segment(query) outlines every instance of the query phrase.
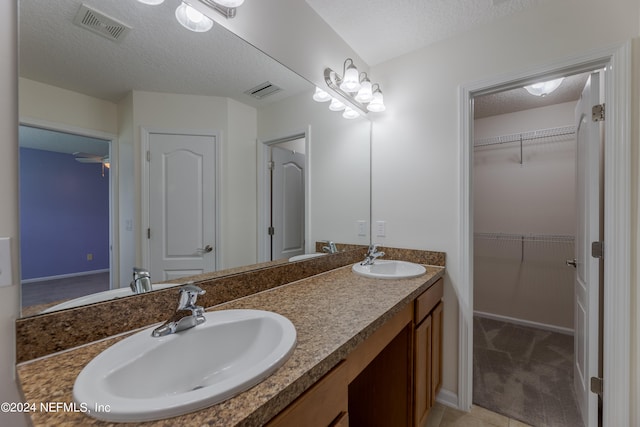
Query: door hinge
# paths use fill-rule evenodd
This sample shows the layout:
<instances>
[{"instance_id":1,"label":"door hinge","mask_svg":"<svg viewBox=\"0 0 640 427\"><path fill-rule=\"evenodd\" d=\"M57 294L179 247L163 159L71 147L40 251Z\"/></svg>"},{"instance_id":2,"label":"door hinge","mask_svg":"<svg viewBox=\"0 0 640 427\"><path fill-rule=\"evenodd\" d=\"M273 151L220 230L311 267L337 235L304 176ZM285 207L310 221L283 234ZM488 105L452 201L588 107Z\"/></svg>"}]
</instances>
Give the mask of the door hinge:
<instances>
[{"instance_id":1,"label":"door hinge","mask_svg":"<svg viewBox=\"0 0 640 427\"><path fill-rule=\"evenodd\" d=\"M596 242L592 242L591 249L591 254L593 258L604 258L604 242L600 241L594 241Z\"/></svg>"},{"instance_id":2,"label":"door hinge","mask_svg":"<svg viewBox=\"0 0 640 427\"><path fill-rule=\"evenodd\" d=\"M149 227L147 230L147 237L149 240L151 236L151 232Z\"/></svg>"},{"instance_id":3,"label":"door hinge","mask_svg":"<svg viewBox=\"0 0 640 427\"><path fill-rule=\"evenodd\" d=\"M275 165L274 161L268 161L267 166L269 170L274 170L275 166Z\"/></svg>"},{"instance_id":4,"label":"door hinge","mask_svg":"<svg viewBox=\"0 0 640 427\"><path fill-rule=\"evenodd\" d=\"M605 120L605 104L603 103L604 104L599 104L592 107L592 121L596 122Z\"/></svg>"},{"instance_id":5,"label":"door hinge","mask_svg":"<svg viewBox=\"0 0 640 427\"><path fill-rule=\"evenodd\" d=\"M274 227L270 226L269 228L268 226L268 235L273 236L275 234L275 230Z\"/></svg>"},{"instance_id":6,"label":"door hinge","mask_svg":"<svg viewBox=\"0 0 640 427\"><path fill-rule=\"evenodd\" d=\"M590 382L590 391L599 395L603 395L603 379L598 377L591 377Z\"/></svg>"},{"instance_id":7,"label":"door hinge","mask_svg":"<svg viewBox=\"0 0 640 427\"><path fill-rule=\"evenodd\" d=\"M150 150L147 150L146 153L146 158L147 162L150 162L151 158Z\"/></svg>"}]
</instances>

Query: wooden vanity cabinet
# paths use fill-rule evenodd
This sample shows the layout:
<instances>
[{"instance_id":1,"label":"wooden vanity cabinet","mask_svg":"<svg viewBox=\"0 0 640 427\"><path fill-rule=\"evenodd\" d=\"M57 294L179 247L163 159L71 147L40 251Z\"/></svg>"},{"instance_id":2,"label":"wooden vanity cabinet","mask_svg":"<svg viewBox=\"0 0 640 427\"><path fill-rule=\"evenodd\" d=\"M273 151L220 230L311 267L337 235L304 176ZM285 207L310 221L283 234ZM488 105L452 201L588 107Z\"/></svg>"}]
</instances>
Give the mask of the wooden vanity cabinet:
<instances>
[{"instance_id":1,"label":"wooden vanity cabinet","mask_svg":"<svg viewBox=\"0 0 640 427\"><path fill-rule=\"evenodd\" d=\"M413 399L413 427L424 426L430 408L434 405L436 396L442 384L442 334L443 306L441 301L443 294L443 280L439 279L436 283L418 297L415 302L414 335L414 376Z\"/></svg>"},{"instance_id":2,"label":"wooden vanity cabinet","mask_svg":"<svg viewBox=\"0 0 640 427\"><path fill-rule=\"evenodd\" d=\"M347 374L346 363L342 362L328 373L313 386L269 422L266 427L344 427L349 425L348 416Z\"/></svg>"}]
</instances>

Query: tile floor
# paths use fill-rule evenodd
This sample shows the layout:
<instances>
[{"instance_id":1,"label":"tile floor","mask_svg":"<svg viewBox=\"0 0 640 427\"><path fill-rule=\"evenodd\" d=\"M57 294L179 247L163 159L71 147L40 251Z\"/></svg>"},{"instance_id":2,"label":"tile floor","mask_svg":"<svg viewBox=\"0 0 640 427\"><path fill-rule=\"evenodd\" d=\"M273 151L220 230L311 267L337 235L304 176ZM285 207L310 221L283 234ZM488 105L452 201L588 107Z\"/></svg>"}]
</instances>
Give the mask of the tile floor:
<instances>
[{"instance_id":1,"label":"tile floor","mask_svg":"<svg viewBox=\"0 0 640 427\"><path fill-rule=\"evenodd\" d=\"M469 413L455 409L437 403L430 411L427 420L426 427L531 427L529 425L477 406L473 405Z\"/></svg>"}]
</instances>

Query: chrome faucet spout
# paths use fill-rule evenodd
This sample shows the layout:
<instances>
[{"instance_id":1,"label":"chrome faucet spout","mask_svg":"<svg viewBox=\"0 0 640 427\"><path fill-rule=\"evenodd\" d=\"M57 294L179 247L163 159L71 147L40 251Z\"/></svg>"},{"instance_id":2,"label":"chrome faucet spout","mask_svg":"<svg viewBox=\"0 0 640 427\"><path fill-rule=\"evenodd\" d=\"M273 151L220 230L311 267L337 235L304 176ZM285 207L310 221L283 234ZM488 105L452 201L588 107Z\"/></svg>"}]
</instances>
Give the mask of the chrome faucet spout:
<instances>
[{"instance_id":1,"label":"chrome faucet spout","mask_svg":"<svg viewBox=\"0 0 640 427\"><path fill-rule=\"evenodd\" d=\"M206 291L192 284L188 284L180 288L179 293L179 301L178 306L173 316L162 325L154 329L152 333L152 337L160 337L179 332L196 326L205 322L204 311L204 307L196 305L197 297L206 293Z\"/></svg>"},{"instance_id":2,"label":"chrome faucet spout","mask_svg":"<svg viewBox=\"0 0 640 427\"><path fill-rule=\"evenodd\" d=\"M150 273L146 270L138 267L133 267L133 279L131 283L130 282L130 287L133 293L138 294L148 292L152 290L152 286L150 277Z\"/></svg>"},{"instance_id":3,"label":"chrome faucet spout","mask_svg":"<svg viewBox=\"0 0 640 427\"><path fill-rule=\"evenodd\" d=\"M333 254L338 252L337 248L334 242L333 241L329 241L325 243L327 243L327 246L323 246L322 249L323 252Z\"/></svg>"},{"instance_id":4,"label":"chrome faucet spout","mask_svg":"<svg viewBox=\"0 0 640 427\"><path fill-rule=\"evenodd\" d=\"M373 265L376 259L385 255L385 253L377 250L379 246L378 244L371 244L368 249L368 251L365 257L365 258L360 264L364 266L367 265Z\"/></svg>"}]
</instances>

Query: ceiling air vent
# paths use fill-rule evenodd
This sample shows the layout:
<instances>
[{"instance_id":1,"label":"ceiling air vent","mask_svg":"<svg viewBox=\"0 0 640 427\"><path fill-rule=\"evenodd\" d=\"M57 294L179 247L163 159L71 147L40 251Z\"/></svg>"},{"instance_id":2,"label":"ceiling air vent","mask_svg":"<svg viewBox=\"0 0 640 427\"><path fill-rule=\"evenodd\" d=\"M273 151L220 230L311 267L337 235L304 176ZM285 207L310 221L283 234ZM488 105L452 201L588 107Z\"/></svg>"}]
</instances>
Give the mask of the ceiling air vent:
<instances>
[{"instance_id":1,"label":"ceiling air vent","mask_svg":"<svg viewBox=\"0 0 640 427\"><path fill-rule=\"evenodd\" d=\"M281 88L267 81L255 87L244 92L244 93L257 99L262 99L268 96L278 92L282 90Z\"/></svg>"},{"instance_id":2,"label":"ceiling air vent","mask_svg":"<svg viewBox=\"0 0 640 427\"><path fill-rule=\"evenodd\" d=\"M73 21L76 25L89 30L95 33L115 42L120 42L132 28L123 23L83 4L82 4L77 13Z\"/></svg>"}]
</instances>

